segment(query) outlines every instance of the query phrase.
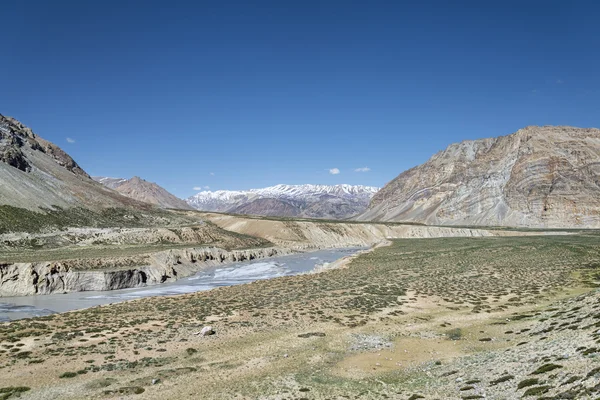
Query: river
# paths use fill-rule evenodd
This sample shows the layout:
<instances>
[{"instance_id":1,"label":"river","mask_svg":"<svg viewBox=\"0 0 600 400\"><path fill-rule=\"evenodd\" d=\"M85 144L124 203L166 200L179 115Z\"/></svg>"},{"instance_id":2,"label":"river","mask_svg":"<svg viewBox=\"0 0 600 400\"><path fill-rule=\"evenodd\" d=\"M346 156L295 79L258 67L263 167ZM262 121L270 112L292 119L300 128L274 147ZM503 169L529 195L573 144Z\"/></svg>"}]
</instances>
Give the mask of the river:
<instances>
[{"instance_id":1,"label":"river","mask_svg":"<svg viewBox=\"0 0 600 400\"><path fill-rule=\"evenodd\" d=\"M245 262L219 265L202 270L195 275L174 282L144 287L109 291L95 291L20 297L6 297L0 298L0 322L46 315L91 307L99 305L119 302L146 297L175 295L208 290L222 286L228 286L248 283L253 281L300 274L308 272L317 266L332 262L362 250L358 248L331 249Z\"/></svg>"}]
</instances>

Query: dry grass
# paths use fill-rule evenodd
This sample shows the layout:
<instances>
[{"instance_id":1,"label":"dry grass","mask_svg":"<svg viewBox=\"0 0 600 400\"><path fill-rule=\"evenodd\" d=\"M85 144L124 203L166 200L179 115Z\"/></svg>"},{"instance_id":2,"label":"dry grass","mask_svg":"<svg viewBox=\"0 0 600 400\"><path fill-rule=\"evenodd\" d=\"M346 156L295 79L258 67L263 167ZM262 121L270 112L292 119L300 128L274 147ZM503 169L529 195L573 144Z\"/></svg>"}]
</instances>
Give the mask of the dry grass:
<instances>
[{"instance_id":1,"label":"dry grass","mask_svg":"<svg viewBox=\"0 0 600 400\"><path fill-rule=\"evenodd\" d=\"M570 390L581 398L593 398L600 373L593 370L600 345L600 307L597 294L589 294L600 280L600 249L596 236L581 236L457 239L403 239L356 258L347 268L314 275L287 277L182 296L153 298L0 325L0 387L28 386L30 398L102 398L116 396L147 398L263 398L267 399L384 398L476 398L485 394L487 398L519 398L527 389L553 395ZM209 322L218 334L202 338L194 334ZM530 374L547 364L561 365L556 370ZM529 378L538 378L541 385L517 386Z\"/></svg>"}]
</instances>

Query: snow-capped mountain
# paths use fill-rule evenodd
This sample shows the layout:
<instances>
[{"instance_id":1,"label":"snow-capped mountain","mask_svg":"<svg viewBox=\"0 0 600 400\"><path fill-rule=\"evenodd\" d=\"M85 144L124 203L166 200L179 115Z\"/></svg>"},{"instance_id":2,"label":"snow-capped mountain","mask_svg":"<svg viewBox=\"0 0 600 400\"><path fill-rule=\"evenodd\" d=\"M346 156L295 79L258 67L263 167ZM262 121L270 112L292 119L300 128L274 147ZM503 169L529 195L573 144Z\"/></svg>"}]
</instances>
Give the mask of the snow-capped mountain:
<instances>
[{"instance_id":1,"label":"snow-capped mountain","mask_svg":"<svg viewBox=\"0 0 600 400\"><path fill-rule=\"evenodd\" d=\"M109 188L114 190L115 189L128 181L128 180L123 178L119 178L103 177L94 176L91 178Z\"/></svg>"},{"instance_id":2,"label":"snow-capped mountain","mask_svg":"<svg viewBox=\"0 0 600 400\"><path fill-rule=\"evenodd\" d=\"M378 188L358 185L315 185L311 184L297 185L287 185L281 184L271 187L241 191L206 191L200 192L186 200L189 205L199 210L259 215L282 216L296 216L312 218L334 218L341 219L348 218L365 210Z\"/></svg>"}]
</instances>

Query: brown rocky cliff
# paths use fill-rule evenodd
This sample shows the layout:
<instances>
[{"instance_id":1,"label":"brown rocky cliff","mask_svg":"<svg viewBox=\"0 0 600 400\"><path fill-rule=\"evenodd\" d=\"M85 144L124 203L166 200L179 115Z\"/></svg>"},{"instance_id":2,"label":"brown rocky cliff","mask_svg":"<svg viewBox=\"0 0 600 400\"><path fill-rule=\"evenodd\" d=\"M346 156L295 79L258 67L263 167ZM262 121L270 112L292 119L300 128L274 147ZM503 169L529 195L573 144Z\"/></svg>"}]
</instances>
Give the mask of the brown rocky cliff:
<instances>
[{"instance_id":1,"label":"brown rocky cliff","mask_svg":"<svg viewBox=\"0 0 600 400\"><path fill-rule=\"evenodd\" d=\"M86 172L64 151L56 145L42 138L16 119L0 115L0 188L0 206L9 206L37 211L41 208L46 209L56 207L66 208L77 207L92 209L99 209L111 207L130 207L148 209L152 206L138 202L107 189L92 180Z\"/></svg>"},{"instance_id":2,"label":"brown rocky cliff","mask_svg":"<svg viewBox=\"0 0 600 400\"><path fill-rule=\"evenodd\" d=\"M374 196L367 211L357 218L363 220L399 221L423 222L430 224L521 226L532 227L600 227L600 130L558 126L532 126L502 137L456 143L436 154L424 164L406 171L389 183Z\"/></svg>"}]
</instances>

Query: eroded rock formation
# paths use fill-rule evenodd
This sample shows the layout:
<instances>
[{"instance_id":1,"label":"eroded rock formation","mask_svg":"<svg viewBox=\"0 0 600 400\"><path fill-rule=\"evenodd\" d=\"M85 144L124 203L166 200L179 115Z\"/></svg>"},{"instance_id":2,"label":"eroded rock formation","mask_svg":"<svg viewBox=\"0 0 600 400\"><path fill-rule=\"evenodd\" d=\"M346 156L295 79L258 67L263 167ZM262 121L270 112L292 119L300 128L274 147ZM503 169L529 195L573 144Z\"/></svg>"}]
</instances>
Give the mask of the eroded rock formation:
<instances>
[{"instance_id":1,"label":"eroded rock formation","mask_svg":"<svg viewBox=\"0 0 600 400\"><path fill-rule=\"evenodd\" d=\"M268 248L228 251L218 248L201 248L181 249L164 251L152 254L112 259L88 259L47 262L0 264L0 297L48 294L81 291L99 291L138 287L170 282L192 275L206 267L218 264L252 260L287 254L291 251L278 248Z\"/></svg>"},{"instance_id":2,"label":"eroded rock formation","mask_svg":"<svg viewBox=\"0 0 600 400\"><path fill-rule=\"evenodd\" d=\"M425 163L404 172L388 184L374 196L367 211L360 216L358 220L397 221L410 221L431 224L522 226L529 227L600 227L600 130L558 126L531 126L506 136L457 143L438 153Z\"/></svg>"}]
</instances>

